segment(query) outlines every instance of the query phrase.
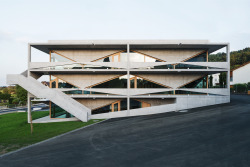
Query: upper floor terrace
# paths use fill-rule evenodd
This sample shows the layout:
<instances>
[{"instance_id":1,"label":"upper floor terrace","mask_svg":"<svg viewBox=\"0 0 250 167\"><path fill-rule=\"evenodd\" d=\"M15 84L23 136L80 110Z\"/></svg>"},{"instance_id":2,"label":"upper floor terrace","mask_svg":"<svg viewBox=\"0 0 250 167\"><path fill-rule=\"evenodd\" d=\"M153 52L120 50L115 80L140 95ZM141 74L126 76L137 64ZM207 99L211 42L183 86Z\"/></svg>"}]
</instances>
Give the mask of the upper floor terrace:
<instances>
[{"instance_id":1,"label":"upper floor terrace","mask_svg":"<svg viewBox=\"0 0 250 167\"><path fill-rule=\"evenodd\" d=\"M50 41L47 43L41 43L29 44L29 52L28 59L29 69L31 72L51 74L60 73L93 73L91 72L120 73L125 72L128 70L136 72L142 72L151 73L158 72L162 73L177 72L198 72L203 71L215 73L214 72L228 71L229 65L229 47L228 43L211 43L206 40L127 40L110 40L102 41L98 40L96 41ZM210 54L225 47L227 54L224 62L210 62L209 58ZM36 57L37 53L33 53L32 49L38 50L44 53L43 60L39 62L33 61L33 57Z\"/></svg>"}]
</instances>

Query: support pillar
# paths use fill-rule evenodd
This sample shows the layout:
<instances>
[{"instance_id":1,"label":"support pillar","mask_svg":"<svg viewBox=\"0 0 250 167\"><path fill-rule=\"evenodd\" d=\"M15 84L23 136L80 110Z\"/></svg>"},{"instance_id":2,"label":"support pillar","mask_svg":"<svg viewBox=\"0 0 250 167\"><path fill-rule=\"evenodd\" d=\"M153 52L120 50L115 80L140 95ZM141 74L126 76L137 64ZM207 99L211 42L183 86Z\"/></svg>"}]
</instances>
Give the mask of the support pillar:
<instances>
[{"instance_id":1,"label":"support pillar","mask_svg":"<svg viewBox=\"0 0 250 167\"><path fill-rule=\"evenodd\" d=\"M31 123L32 122L31 111L31 95L28 91L27 96L27 117L28 123ZM27 77L30 77L30 69L29 71L30 65L29 67L31 60L31 47L29 43L28 45L28 66L27 73Z\"/></svg>"},{"instance_id":2,"label":"support pillar","mask_svg":"<svg viewBox=\"0 0 250 167\"><path fill-rule=\"evenodd\" d=\"M130 86L130 53L129 55L130 50L130 46L131 45L127 44L127 116L131 115L130 114L130 92L129 94Z\"/></svg>"},{"instance_id":3,"label":"support pillar","mask_svg":"<svg viewBox=\"0 0 250 167\"><path fill-rule=\"evenodd\" d=\"M27 113L28 123L31 123L32 119L31 121L32 118L31 117L31 97L30 93L28 93L27 98Z\"/></svg>"},{"instance_id":4,"label":"support pillar","mask_svg":"<svg viewBox=\"0 0 250 167\"><path fill-rule=\"evenodd\" d=\"M230 44L228 43L226 47L226 51L227 57L226 55L227 59L228 66L227 75L227 85L229 96L230 94Z\"/></svg>"}]
</instances>

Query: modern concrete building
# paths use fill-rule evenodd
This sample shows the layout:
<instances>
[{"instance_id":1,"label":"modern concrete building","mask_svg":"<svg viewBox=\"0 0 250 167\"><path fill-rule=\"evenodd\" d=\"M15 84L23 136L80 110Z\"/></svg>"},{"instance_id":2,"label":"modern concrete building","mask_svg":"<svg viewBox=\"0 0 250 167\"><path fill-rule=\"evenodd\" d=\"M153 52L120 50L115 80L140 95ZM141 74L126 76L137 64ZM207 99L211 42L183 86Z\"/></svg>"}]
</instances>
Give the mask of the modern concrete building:
<instances>
[{"instance_id":1,"label":"modern concrete building","mask_svg":"<svg viewBox=\"0 0 250 167\"><path fill-rule=\"evenodd\" d=\"M231 80L230 85L239 84L246 83L250 82L250 76L249 78L250 72L250 62L248 62L239 67L235 69L231 72Z\"/></svg>"},{"instance_id":2,"label":"modern concrete building","mask_svg":"<svg viewBox=\"0 0 250 167\"><path fill-rule=\"evenodd\" d=\"M78 119L85 122L91 119L96 119L122 117L144 115L183 110L198 107L230 102L230 96L229 83L226 87L216 88L209 84L209 76L218 73L227 73L227 84L230 79L229 72L230 68L229 55L229 43L212 43L206 40L101 40L94 41L50 41L47 43L32 43L28 45L28 67L27 71L19 75L8 75L7 80L8 84L18 84L28 91L28 100L29 108L28 113L30 116L30 104L32 98L49 100L50 106L50 120L61 118L61 120L67 120ZM227 58L226 62L208 62L209 54L226 46L227 54ZM32 62L30 58L37 55L31 54L31 49L36 49L48 54L48 62ZM50 80L49 88L36 80L43 75L50 75Z\"/></svg>"}]
</instances>

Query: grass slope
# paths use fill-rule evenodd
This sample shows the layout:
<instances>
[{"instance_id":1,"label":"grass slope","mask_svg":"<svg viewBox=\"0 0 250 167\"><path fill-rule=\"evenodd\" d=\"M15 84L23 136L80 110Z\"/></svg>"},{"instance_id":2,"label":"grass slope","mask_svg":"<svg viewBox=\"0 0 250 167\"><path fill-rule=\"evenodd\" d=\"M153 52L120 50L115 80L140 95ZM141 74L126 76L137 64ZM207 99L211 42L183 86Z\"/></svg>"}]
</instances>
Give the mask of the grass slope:
<instances>
[{"instance_id":1,"label":"grass slope","mask_svg":"<svg viewBox=\"0 0 250 167\"><path fill-rule=\"evenodd\" d=\"M33 144L52 137L56 136L75 129L101 121L102 120L91 120L87 122L74 121L70 122L45 123L39 123L33 124L33 128L34 128L33 134L30 133L30 126L27 122L27 113L12 113L8 114L0 115L0 154L3 154L20 148L28 145ZM50 113L47 111L35 111L37 112L32 112L32 114L33 120L42 117L46 116Z\"/></svg>"}]
</instances>

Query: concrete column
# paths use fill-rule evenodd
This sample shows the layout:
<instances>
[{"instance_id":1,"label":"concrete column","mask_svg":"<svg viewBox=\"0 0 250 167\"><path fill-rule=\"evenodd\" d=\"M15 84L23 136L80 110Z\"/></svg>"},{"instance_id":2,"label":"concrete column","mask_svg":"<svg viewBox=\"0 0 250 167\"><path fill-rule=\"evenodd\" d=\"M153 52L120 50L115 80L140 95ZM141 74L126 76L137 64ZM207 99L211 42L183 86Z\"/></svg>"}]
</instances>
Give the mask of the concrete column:
<instances>
[{"instance_id":1,"label":"concrete column","mask_svg":"<svg viewBox=\"0 0 250 167\"><path fill-rule=\"evenodd\" d=\"M226 48L227 56L228 69L227 74L227 87L229 90L228 91L230 92L230 45L229 42Z\"/></svg>"},{"instance_id":2,"label":"concrete column","mask_svg":"<svg viewBox=\"0 0 250 167\"><path fill-rule=\"evenodd\" d=\"M227 56L228 69L227 74L227 85L229 96L229 103L230 101L230 44L228 43L226 48Z\"/></svg>"},{"instance_id":3,"label":"concrete column","mask_svg":"<svg viewBox=\"0 0 250 167\"><path fill-rule=\"evenodd\" d=\"M28 65L29 67L29 62L31 62L31 46L32 45L28 44Z\"/></svg>"},{"instance_id":4,"label":"concrete column","mask_svg":"<svg viewBox=\"0 0 250 167\"><path fill-rule=\"evenodd\" d=\"M31 124L31 100L30 93L28 93L27 98L27 116L28 120L27 118L29 124L30 122Z\"/></svg>"},{"instance_id":5,"label":"concrete column","mask_svg":"<svg viewBox=\"0 0 250 167\"><path fill-rule=\"evenodd\" d=\"M31 97L30 99L31 96L29 92L27 94L27 119L29 124L31 121ZM29 68L31 67L29 67L31 60L31 47L29 43L28 45L28 66L27 73L27 77L30 77L30 72Z\"/></svg>"},{"instance_id":6,"label":"concrete column","mask_svg":"<svg viewBox=\"0 0 250 167\"><path fill-rule=\"evenodd\" d=\"M130 66L130 53L129 55L130 50L130 46L131 45L127 44L127 116L131 115L130 114L130 95L129 91L130 87L130 68L129 70Z\"/></svg>"}]
</instances>

